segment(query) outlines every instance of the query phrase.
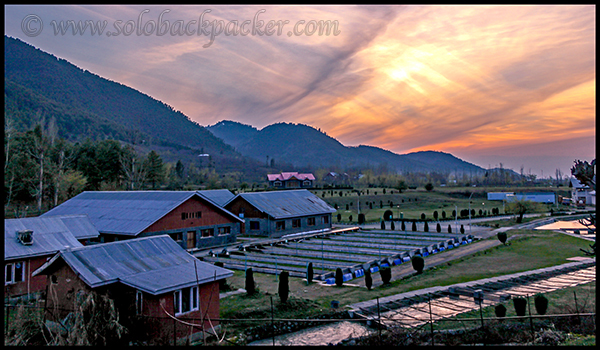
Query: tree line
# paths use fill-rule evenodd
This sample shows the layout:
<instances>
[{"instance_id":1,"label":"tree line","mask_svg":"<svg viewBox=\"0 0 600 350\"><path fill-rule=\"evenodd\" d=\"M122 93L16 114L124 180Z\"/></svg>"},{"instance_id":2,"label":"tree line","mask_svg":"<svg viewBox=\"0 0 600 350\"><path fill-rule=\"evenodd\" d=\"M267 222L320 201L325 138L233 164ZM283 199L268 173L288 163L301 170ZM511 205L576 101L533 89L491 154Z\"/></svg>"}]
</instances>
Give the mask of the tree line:
<instances>
[{"instance_id":1,"label":"tree line","mask_svg":"<svg viewBox=\"0 0 600 350\"><path fill-rule=\"evenodd\" d=\"M81 142L71 142L59 137L56 120L52 117L47 123L42 118L34 127L26 131L18 131L9 117L5 119L4 160L4 185L5 193L4 208L6 217L22 217L31 214L37 215L75 196L83 191L164 189L171 190L182 190L192 185L202 184L209 188L221 188L222 185L231 186L239 181L240 174L218 175L213 168L198 168L192 164L185 165L180 160L173 164L164 162L160 155L153 149L143 155L142 148L137 145L110 139L93 141L89 139Z\"/></svg>"}]
</instances>

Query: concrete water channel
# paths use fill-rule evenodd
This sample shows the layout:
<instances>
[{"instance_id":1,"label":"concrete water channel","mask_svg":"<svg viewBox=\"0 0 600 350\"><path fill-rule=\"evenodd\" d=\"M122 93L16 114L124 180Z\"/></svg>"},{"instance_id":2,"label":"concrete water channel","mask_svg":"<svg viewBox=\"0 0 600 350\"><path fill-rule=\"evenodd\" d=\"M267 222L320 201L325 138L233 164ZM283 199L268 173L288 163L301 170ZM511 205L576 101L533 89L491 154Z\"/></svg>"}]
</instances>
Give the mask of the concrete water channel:
<instances>
[{"instance_id":1,"label":"concrete water channel","mask_svg":"<svg viewBox=\"0 0 600 350\"><path fill-rule=\"evenodd\" d=\"M393 266L408 262L415 255L428 256L449 249L460 249L460 246L472 243L474 236L467 234L455 234L431 232L390 231L380 230L362 230L357 227L339 229L287 236L276 239L263 239L215 250L193 253L205 261L213 263L220 261L225 268L244 271L248 268L260 273L278 274L284 270L294 277L306 278L308 262L313 264L314 279L329 284L334 284L335 280L334 276L337 268L343 269L344 282L364 275L366 268L375 273L384 266Z\"/></svg>"}]
</instances>

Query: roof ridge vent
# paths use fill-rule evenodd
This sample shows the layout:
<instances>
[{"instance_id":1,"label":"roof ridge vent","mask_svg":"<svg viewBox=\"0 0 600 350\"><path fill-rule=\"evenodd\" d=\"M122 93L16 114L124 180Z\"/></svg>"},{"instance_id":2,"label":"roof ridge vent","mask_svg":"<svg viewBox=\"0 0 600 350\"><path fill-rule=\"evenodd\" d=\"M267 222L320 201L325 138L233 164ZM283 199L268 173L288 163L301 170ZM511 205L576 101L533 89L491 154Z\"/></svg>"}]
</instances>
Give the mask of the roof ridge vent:
<instances>
[{"instance_id":1,"label":"roof ridge vent","mask_svg":"<svg viewBox=\"0 0 600 350\"><path fill-rule=\"evenodd\" d=\"M16 232L17 240L20 243L24 245L32 245L33 241L33 231L31 230L21 230Z\"/></svg>"}]
</instances>

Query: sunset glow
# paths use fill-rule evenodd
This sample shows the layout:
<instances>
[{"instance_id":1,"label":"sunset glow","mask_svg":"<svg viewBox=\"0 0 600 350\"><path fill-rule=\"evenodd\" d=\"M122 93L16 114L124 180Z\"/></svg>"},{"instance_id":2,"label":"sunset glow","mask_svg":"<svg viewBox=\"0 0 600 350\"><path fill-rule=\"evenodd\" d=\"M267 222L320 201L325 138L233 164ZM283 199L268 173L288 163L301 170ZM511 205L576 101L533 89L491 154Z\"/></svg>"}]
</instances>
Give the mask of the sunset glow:
<instances>
[{"instance_id":1,"label":"sunset glow","mask_svg":"<svg viewBox=\"0 0 600 350\"><path fill-rule=\"evenodd\" d=\"M436 150L450 153L481 166L500 162L516 170L521 164L537 173L542 165L524 164L526 157L565 157L544 166L547 174L560 167L568 173L567 158L591 160L595 155L595 6L362 6L5 6L5 34L22 40L106 78L125 84L166 103L203 125L210 125L222 120L234 120L260 128L276 122L304 123L321 129L347 146L371 145L402 153L424 150ZM287 20L281 35L218 35L207 49L209 37L196 35L128 36L55 35L50 24L51 20L136 20L143 9L151 9L143 18L156 19L163 9L170 9L167 19L191 22L207 9L206 20L238 21L253 20L258 14L264 22ZM339 35L288 35L295 23L313 20L339 21ZM22 32L21 23L26 14L37 14L44 22L44 33L31 38Z\"/></svg>"}]
</instances>

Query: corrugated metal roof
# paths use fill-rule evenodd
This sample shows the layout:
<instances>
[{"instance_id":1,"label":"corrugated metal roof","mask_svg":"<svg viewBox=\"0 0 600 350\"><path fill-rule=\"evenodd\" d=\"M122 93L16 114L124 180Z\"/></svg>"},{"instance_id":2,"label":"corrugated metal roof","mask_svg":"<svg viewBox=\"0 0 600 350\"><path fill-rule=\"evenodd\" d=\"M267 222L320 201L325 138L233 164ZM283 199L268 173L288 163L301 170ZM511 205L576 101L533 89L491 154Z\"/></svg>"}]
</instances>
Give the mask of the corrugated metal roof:
<instances>
[{"instance_id":1,"label":"corrugated metal roof","mask_svg":"<svg viewBox=\"0 0 600 350\"><path fill-rule=\"evenodd\" d=\"M292 178L295 178L299 180L315 180L314 174L310 173L309 173L287 172L283 172L279 174L267 174L268 180L271 181L279 180L282 181L288 180Z\"/></svg>"},{"instance_id":2,"label":"corrugated metal roof","mask_svg":"<svg viewBox=\"0 0 600 350\"><path fill-rule=\"evenodd\" d=\"M226 189L218 189L216 190L205 190L197 191L198 193L207 198L211 200L215 203L221 207L235 196L232 192Z\"/></svg>"},{"instance_id":3,"label":"corrugated metal roof","mask_svg":"<svg viewBox=\"0 0 600 350\"><path fill-rule=\"evenodd\" d=\"M113 283L121 282L134 288L156 295L183 288L229 277L233 275L232 271L200 261L182 248L167 235L159 235L82 247L74 249L63 250L50 261L35 271L34 275L41 274L50 266L60 259L64 260L80 277L87 284L93 288Z\"/></svg>"},{"instance_id":4,"label":"corrugated metal roof","mask_svg":"<svg viewBox=\"0 0 600 350\"><path fill-rule=\"evenodd\" d=\"M58 216L36 217L16 219L5 219L5 248L4 246L5 259L9 260L54 254L65 247L80 247L83 245L77 240L97 237L99 233L90 221L88 217L84 215L69 215L67 216ZM19 242L16 237L16 232L23 230L33 230L33 243L30 245L24 245Z\"/></svg>"},{"instance_id":5,"label":"corrugated metal roof","mask_svg":"<svg viewBox=\"0 0 600 350\"><path fill-rule=\"evenodd\" d=\"M277 191L240 193L235 198L240 197L245 200L259 210L267 214L276 219L314 215L330 213L334 213L336 210L321 199L307 190L303 189L299 190Z\"/></svg>"},{"instance_id":6,"label":"corrugated metal roof","mask_svg":"<svg viewBox=\"0 0 600 350\"><path fill-rule=\"evenodd\" d=\"M195 191L86 191L56 207L42 215L87 214L100 233L105 233L135 236L185 201L193 196L197 196L213 204L217 209L225 212L233 218L240 220L236 216L220 207L219 205Z\"/></svg>"}]
</instances>

